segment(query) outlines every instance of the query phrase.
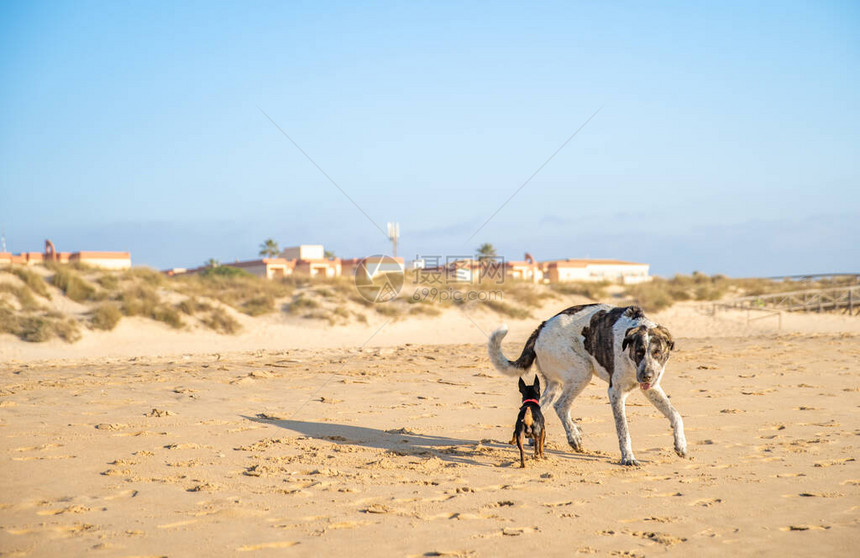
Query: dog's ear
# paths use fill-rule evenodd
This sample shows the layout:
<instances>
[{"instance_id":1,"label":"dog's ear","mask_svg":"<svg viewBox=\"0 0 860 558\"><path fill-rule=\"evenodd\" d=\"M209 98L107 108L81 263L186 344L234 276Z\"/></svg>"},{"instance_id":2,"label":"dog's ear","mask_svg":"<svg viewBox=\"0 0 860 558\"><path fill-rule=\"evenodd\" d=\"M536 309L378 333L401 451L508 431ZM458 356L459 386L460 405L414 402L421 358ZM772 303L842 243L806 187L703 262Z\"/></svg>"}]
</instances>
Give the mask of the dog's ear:
<instances>
[{"instance_id":1,"label":"dog's ear","mask_svg":"<svg viewBox=\"0 0 860 558\"><path fill-rule=\"evenodd\" d=\"M533 387L539 394L540 392L540 384L539 379L537 375L535 375L535 378L533 383Z\"/></svg>"},{"instance_id":2,"label":"dog's ear","mask_svg":"<svg viewBox=\"0 0 860 558\"><path fill-rule=\"evenodd\" d=\"M636 326L638 327L633 327L626 330L624 338L622 342L622 351L626 350L627 346L632 342L635 336L639 331L641 326Z\"/></svg>"},{"instance_id":3,"label":"dog's ear","mask_svg":"<svg viewBox=\"0 0 860 558\"><path fill-rule=\"evenodd\" d=\"M668 329L661 325L659 325L654 328L656 332L660 335L666 340L669 350L674 350L675 344L673 338Z\"/></svg>"},{"instance_id":4,"label":"dog's ear","mask_svg":"<svg viewBox=\"0 0 860 558\"><path fill-rule=\"evenodd\" d=\"M527 387L525 383L522 378L521 376L518 381L518 385L519 391L523 394L524 394Z\"/></svg>"}]
</instances>

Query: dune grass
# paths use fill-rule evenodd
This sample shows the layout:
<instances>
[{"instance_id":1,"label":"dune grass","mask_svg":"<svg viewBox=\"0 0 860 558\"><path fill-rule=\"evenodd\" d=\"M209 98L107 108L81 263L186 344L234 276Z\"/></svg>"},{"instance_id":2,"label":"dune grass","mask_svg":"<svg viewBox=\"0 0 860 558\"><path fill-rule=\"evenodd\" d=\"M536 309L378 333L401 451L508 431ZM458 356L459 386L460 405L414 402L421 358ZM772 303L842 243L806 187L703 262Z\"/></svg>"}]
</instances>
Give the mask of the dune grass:
<instances>
[{"instance_id":1,"label":"dune grass","mask_svg":"<svg viewBox=\"0 0 860 558\"><path fill-rule=\"evenodd\" d=\"M567 283L553 283L549 284L550 289L559 294L564 295L575 295L584 296L595 301L600 300L606 297L608 288L611 283L604 281L594 282L580 281Z\"/></svg>"},{"instance_id":2,"label":"dune grass","mask_svg":"<svg viewBox=\"0 0 860 558\"><path fill-rule=\"evenodd\" d=\"M225 334L236 334L242 330L241 324L236 319L231 316L222 308L211 308L206 315L201 318L201 322L207 327L218 333Z\"/></svg>"},{"instance_id":3,"label":"dune grass","mask_svg":"<svg viewBox=\"0 0 860 558\"><path fill-rule=\"evenodd\" d=\"M0 296L3 293L8 293L15 299L22 310L27 311L37 310L41 308L39 304L33 295L31 290L26 286L19 286L7 283L0 283Z\"/></svg>"},{"instance_id":4,"label":"dune grass","mask_svg":"<svg viewBox=\"0 0 860 558\"><path fill-rule=\"evenodd\" d=\"M59 289L70 299L76 302L82 303L86 301L95 301L102 300L106 297L98 292L96 287L82 277L77 271L70 267L66 266L55 266L55 272L51 279L52 284Z\"/></svg>"},{"instance_id":5,"label":"dune grass","mask_svg":"<svg viewBox=\"0 0 860 558\"><path fill-rule=\"evenodd\" d=\"M118 324L122 317L122 313L118 305L112 302L105 302L96 307L90 314L90 324L95 329L106 331L113 330Z\"/></svg>"},{"instance_id":6,"label":"dune grass","mask_svg":"<svg viewBox=\"0 0 860 558\"><path fill-rule=\"evenodd\" d=\"M269 280L255 276L243 270L226 266L219 266L194 275L172 278L169 285L180 292L191 297L206 297L220 302L250 316L257 316L276 311L275 300L291 295L295 289L295 282L284 280Z\"/></svg>"},{"instance_id":7,"label":"dune grass","mask_svg":"<svg viewBox=\"0 0 860 558\"><path fill-rule=\"evenodd\" d=\"M25 267L16 266L12 266L8 271L16 276L32 291L36 294L50 301L51 297L47 284L41 275Z\"/></svg>"},{"instance_id":8,"label":"dune grass","mask_svg":"<svg viewBox=\"0 0 860 558\"><path fill-rule=\"evenodd\" d=\"M42 312L26 314L17 311L9 305L0 300L0 333L8 333L16 336L25 341L32 342L43 342L58 337L67 342L72 343L80 339L81 335L79 326L75 320L68 318L57 312Z\"/></svg>"}]
</instances>

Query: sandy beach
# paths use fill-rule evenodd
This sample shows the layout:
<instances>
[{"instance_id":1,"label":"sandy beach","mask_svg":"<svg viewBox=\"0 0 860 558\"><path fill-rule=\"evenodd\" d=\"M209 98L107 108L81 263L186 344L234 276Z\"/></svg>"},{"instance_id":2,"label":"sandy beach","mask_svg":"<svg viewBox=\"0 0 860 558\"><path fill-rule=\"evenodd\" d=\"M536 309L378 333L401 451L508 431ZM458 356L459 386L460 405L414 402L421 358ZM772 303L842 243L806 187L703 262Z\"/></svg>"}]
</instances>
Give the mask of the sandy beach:
<instances>
[{"instance_id":1,"label":"sandy beach","mask_svg":"<svg viewBox=\"0 0 860 558\"><path fill-rule=\"evenodd\" d=\"M206 351L172 351L171 333L140 331L163 345L137 344L141 354L130 353L119 330L114 344L85 339L63 359L60 345L16 343L4 337L0 429L0 550L3 556L101 555L105 556L276 555L494 556L538 552L551 556L852 555L860 532L860 467L856 461L860 403L860 336L838 316L790 316L779 331L757 321L747 330L742 318L723 323L678 305L660 316L680 338L662 384L685 419L691 455L685 460L674 455L668 422L638 393L629 398L628 413L639 468L622 468L605 386L596 379L577 401L573 411L585 433L586 454L572 453L556 415L548 413L548 459L519 468L517 450L507 444L519 404L515 382L495 372L488 363L482 330L490 330L495 316L470 316L460 332L450 319L427 320L445 334L424 327L425 343L406 341L421 332L420 322L387 325L361 349L376 324L361 327L342 347L296 347L296 339L282 338L280 350L258 337L259 349L230 351L235 337ZM518 352L534 321L514 322L504 347L509 356ZM324 340L333 328L319 328L304 335Z\"/></svg>"}]
</instances>

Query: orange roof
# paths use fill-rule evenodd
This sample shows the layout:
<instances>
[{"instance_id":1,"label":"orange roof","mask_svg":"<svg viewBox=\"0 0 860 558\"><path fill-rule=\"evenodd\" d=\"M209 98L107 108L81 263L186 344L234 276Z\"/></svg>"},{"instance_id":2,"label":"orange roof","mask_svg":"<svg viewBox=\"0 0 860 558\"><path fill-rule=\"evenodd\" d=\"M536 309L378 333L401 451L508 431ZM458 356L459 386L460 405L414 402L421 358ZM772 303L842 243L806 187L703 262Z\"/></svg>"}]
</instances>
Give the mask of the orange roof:
<instances>
[{"instance_id":1,"label":"orange roof","mask_svg":"<svg viewBox=\"0 0 860 558\"><path fill-rule=\"evenodd\" d=\"M567 259L565 260L559 260L543 262L545 265L558 267L577 268L582 268L591 265L633 265L637 266L648 265L648 264L637 263L619 260L607 259Z\"/></svg>"},{"instance_id":2,"label":"orange roof","mask_svg":"<svg viewBox=\"0 0 860 558\"><path fill-rule=\"evenodd\" d=\"M507 261L506 260L505 265L515 267L527 267L536 266L540 264L535 263L531 263L527 261Z\"/></svg>"},{"instance_id":3,"label":"orange roof","mask_svg":"<svg viewBox=\"0 0 860 558\"><path fill-rule=\"evenodd\" d=\"M130 259L130 252L113 252L91 251L80 251L71 254L71 256L76 256L79 258L89 258L112 259Z\"/></svg>"},{"instance_id":4,"label":"orange roof","mask_svg":"<svg viewBox=\"0 0 860 558\"><path fill-rule=\"evenodd\" d=\"M262 259L245 261L222 264L222 265L234 267L249 267L257 265L268 265L272 264L277 265L283 265L294 266L297 260L290 260L283 258L264 258Z\"/></svg>"}]
</instances>

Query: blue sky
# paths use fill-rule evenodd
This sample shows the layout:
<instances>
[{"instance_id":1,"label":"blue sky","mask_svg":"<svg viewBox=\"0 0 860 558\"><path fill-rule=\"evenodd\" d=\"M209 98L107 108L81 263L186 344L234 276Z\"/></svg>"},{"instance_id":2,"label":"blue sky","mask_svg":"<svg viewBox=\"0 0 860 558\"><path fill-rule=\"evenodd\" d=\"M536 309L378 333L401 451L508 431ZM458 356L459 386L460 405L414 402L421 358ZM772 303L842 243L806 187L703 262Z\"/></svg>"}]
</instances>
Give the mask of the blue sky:
<instances>
[{"instance_id":1,"label":"blue sky","mask_svg":"<svg viewBox=\"0 0 860 558\"><path fill-rule=\"evenodd\" d=\"M401 226L400 255L469 255L482 242L492 242L507 259L520 259L526 250L540 260L567 257L619 258L647 262L660 275L697 271L741 276L860 271L860 8L851 2L562 2L558 3L336 2L0 2L0 220L10 252L40 250L48 237L62 250L129 250L135 263L161 268L254 258L263 239L274 237L282 246L319 242L345 258L388 252L390 244L376 227L397 219ZM597 115L476 235L478 228L599 108ZM265 113L310 156L324 175L265 117ZM326 173L370 218L365 217L328 179Z\"/></svg>"}]
</instances>

